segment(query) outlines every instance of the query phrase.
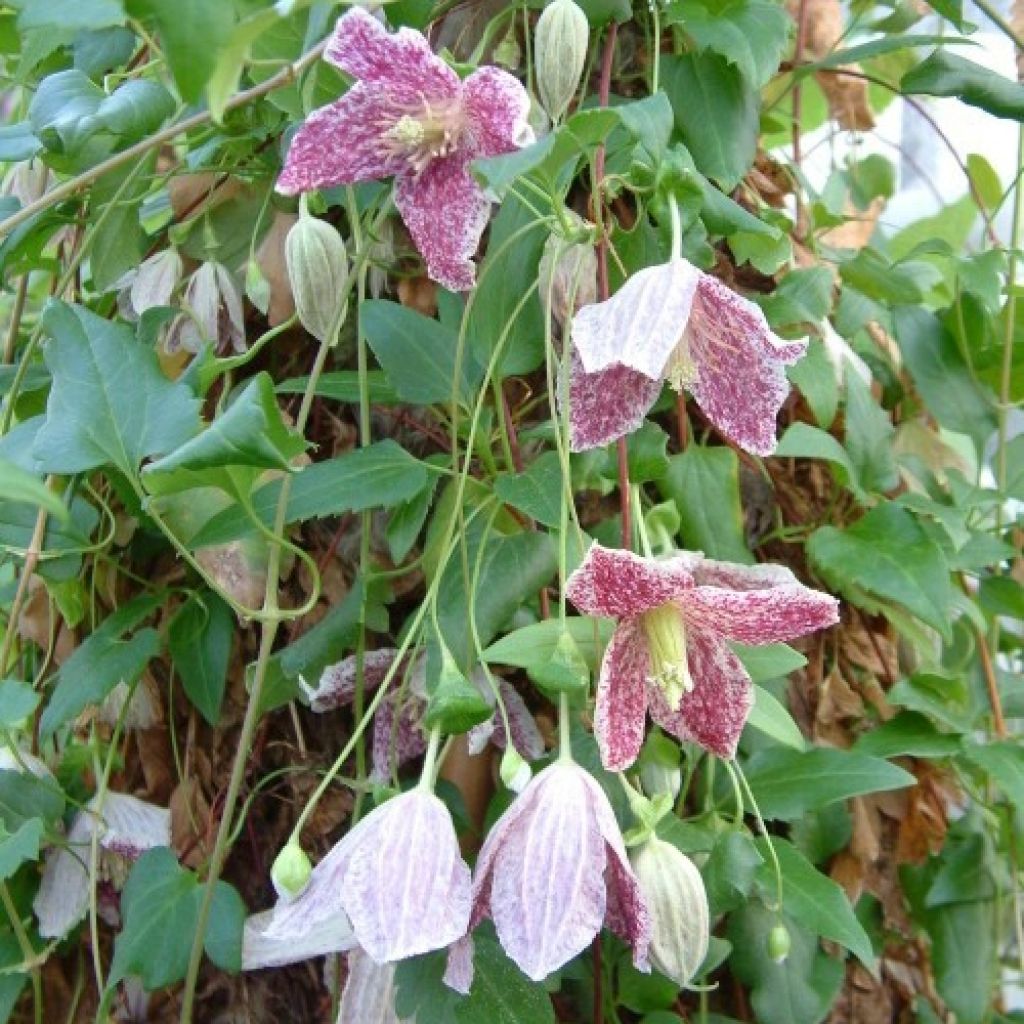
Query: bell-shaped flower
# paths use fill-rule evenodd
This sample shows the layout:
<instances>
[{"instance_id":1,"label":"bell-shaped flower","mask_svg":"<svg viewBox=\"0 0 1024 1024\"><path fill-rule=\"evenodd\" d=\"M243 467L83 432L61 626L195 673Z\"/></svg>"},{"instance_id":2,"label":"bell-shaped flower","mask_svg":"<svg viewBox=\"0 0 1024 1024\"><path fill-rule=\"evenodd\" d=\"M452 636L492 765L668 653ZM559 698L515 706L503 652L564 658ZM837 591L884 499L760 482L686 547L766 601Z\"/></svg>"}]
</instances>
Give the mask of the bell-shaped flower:
<instances>
[{"instance_id":1,"label":"bell-shaped flower","mask_svg":"<svg viewBox=\"0 0 1024 1024\"><path fill-rule=\"evenodd\" d=\"M117 895L126 880L132 863L148 850L162 846L171 846L170 812L127 794L107 792L100 804L99 796L93 797L75 819L69 831L65 845L52 849L47 856L38 892L33 903L40 935L45 938L62 938L86 915L89 905L90 882L89 871L91 847L94 834L98 842L97 874L99 908L105 919L117 919Z\"/></svg>"},{"instance_id":2,"label":"bell-shaped flower","mask_svg":"<svg viewBox=\"0 0 1024 1024\"><path fill-rule=\"evenodd\" d=\"M783 341L770 330L761 308L681 258L636 272L611 299L584 307L573 318L572 333L575 351L570 380L570 444L577 451L604 445L637 429L659 396L665 380L678 391L687 388L707 416L723 435L744 449L757 455L770 455L776 447L776 417L790 390L783 366L796 362L805 353L807 340Z\"/></svg>"},{"instance_id":3,"label":"bell-shaped flower","mask_svg":"<svg viewBox=\"0 0 1024 1024\"><path fill-rule=\"evenodd\" d=\"M403 1024L394 1009L394 963L378 964L363 951L357 948L348 955L346 981L342 992L336 1024Z\"/></svg>"},{"instance_id":4,"label":"bell-shaped flower","mask_svg":"<svg viewBox=\"0 0 1024 1024\"><path fill-rule=\"evenodd\" d=\"M181 314L171 325L165 343L166 351L173 353L183 348L197 354L205 344L212 343L218 354L229 350L240 354L246 350L246 343L242 294L231 272L219 262L204 262L191 277L185 290L184 303L192 314Z\"/></svg>"},{"instance_id":5,"label":"bell-shaped flower","mask_svg":"<svg viewBox=\"0 0 1024 1024\"><path fill-rule=\"evenodd\" d=\"M682 552L668 559L652 559L594 544L566 584L566 596L583 612L619 620L605 653L598 684L595 730L604 767L622 771L635 761L644 738L646 711L666 731L725 758L732 758L752 703L751 679L727 641L758 644L789 640L839 621L837 599L801 585L788 569L774 565L742 566L710 560L697 553Z\"/></svg>"},{"instance_id":6,"label":"bell-shaped flower","mask_svg":"<svg viewBox=\"0 0 1024 1024\"><path fill-rule=\"evenodd\" d=\"M391 776L392 761L397 768L425 753L427 738L422 724L427 709L426 656L420 656L411 663L407 687L403 693L401 670L394 672L388 695L381 702L374 717L371 750L371 781L386 782ZM351 704L356 696L356 657L350 656L324 669L315 688L299 680L313 711L322 712ZM544 742L534 719L520 694L503 679L497 678L497 686L509 723L513 746L527 760L536 760L544 753ZM497 708L490 718L472 728L467 735L469 754L479 754L491 740L501 750L506 746L504 721ZM389 647L364 654L364 690L368 693L378 688L391 670L398 652ZM470 680L492 707L496 705L495 694L485 673L479 668L470 674Z\"/></svg>"},{"instance_id":7,"label":"bell-shaped flower","mask_svg":"<svg viewBox=\"0 0 1024 1024\"><path fill-rule=\"evenodd\" d=\"M313 111L293 139L276 189L287 194L395 176L395 204L426 264L430 277L450 290L467 290L474 284L473 256L489 217L491 203L469 169L474 158L502 155L533 139L527 121L530 100L520 81L494 66L482 67L464 80L432 51L424 35L405 27L390 35L366 10L354 7L340 17L324 57L356 81L338 101Z\"/></svg>"},{"instance_id":8,"label":"bell-shaped flower","mask_svg":"<svg viewBox=\"0 0 1024 1024\"><path fill-rule=\"evenodd\" d=\"M306 887L297 897L282 897L272 910L270 919L251 937L250 946L283 942L312 949L329 930L335 950L346 920L353 931L350 946L358 945L377 963L388 963L447 946L465 934L470 913L470 872L461 855L453 823L445 805L429 791L420 787L390 799L361 820L313 869ZM306 956L329 950L322 947Z\"/></svg>"},{"instance_id":9,"label":"bell-shaped flower","mask_svg":"<svg viewBox=\"0 0 1024 1024\"><path fill-rule=\"evenodd\" d=\"M605 924L632 947L635 966L646 971L651 925L646 905L630 863L614 813L601 787L586 771L571 761L557 761L535 777L492 828L483 845L474 871L472 927L490 915L505 951L531 979L539 981L582 952ZM462 975L467 960L465 943L455 947L449 961L450 975ZM457 987L466 988L467 978Z\"/></svg>"}]
</instances>

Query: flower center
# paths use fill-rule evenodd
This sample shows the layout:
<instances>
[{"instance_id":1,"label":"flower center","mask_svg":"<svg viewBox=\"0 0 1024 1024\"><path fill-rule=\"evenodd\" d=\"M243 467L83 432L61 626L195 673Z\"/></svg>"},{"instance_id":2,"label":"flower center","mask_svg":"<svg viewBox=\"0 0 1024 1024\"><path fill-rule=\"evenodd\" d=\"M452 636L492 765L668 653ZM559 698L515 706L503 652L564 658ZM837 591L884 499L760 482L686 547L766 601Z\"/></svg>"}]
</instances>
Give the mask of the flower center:
<instances>
[{"instance_id":1,"label":"flower center","mask_svg":"<svg viewBox=\"0 0 1024 1024\"><path fill-rule=\"evenodd\" d=\"M686 330L670 356L664 372L664 376L671 387L678 392L691 385L698 380L697 367L690 354L689 343Z\"/></svg>"},{"instance_id":2,"label":"flower center","mask_svg":"<svg viewBox=\"0 0 1024 1024\"><path fill-rule=\"evenodd\" d=\"M415 173L420 173L435 159L447 156L456 150L459 144L463 127L458 104L450 103L433 106L426 98L421 96L419 106L403 114L383 131L383 138L386 146L394 153L407 161Z\"/></svg>"},{"instance_id":3,"label":"flower center","mask_svg":"<svg viewBox=\"0 0 1024 1024\"><path fill-rule=\"evenodd\" d=\"M686 646L686 633L684 620L677 606L668 602L643 613L641 617L641 623L648 642L651 666L648 682L660 688L672 710L677 710L684 695L693 690L694 684L689 671Z\"/></svg>"}]
</instances>

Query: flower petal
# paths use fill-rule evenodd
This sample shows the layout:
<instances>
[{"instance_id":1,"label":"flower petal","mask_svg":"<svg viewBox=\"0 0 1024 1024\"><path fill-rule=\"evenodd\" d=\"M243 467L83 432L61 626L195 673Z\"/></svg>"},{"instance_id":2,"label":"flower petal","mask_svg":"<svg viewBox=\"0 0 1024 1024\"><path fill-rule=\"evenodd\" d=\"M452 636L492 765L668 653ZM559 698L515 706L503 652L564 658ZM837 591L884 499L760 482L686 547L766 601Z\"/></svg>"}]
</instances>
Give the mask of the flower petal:
<instances>
[{"instance_id":1,"label":"flower petal","mask_svg":"<svg viewBox=\"0 0 1024 1024\"><path fill-rule=\"evenodd\" d=\"M677 711L671 710L657 685L649 687L649 707L653 719L666 730L680 739L694 742L720 757L728 759L733 757L753 700L753 694L750 679L743 665L727 645L712 634L692 629L687 636L687 649L690 673L695 689L684 695Z\"/></svg>"},{"instance_id":2,"label":"flower petal","mask_svg":"<svg viewBox=\"0 0 1024 1024\"><path fill-rule=\"evenodd\" d=\"M746 450L762 456L771 454L776 448L777 415L791 388L783 367L800 359L808 346L806 340L782 341L771 330L759 306L744 298L710 275L702 275L687 328L690 356L697 370L697 379L688 387L707 416L724 435Z\"/></svg>"},{"instance_id":3,"label":"flower petal","mask_svg":"<svg viewBox=\"0 0 1024 1024\"><path fill-rule=\"evenodd\" d=\"M689 559L646 559L626 550L606 548L594 542L581 564L570 576L566 584L566 595L578 609L588 614L617 618L638 614L679 598L693 586L693 576L689 569L692 563Z\"/></svg>"},{"instance_id":4,"label":"flower petal","mask_svg":"<svg viewBox=\"0 0 1024 1024\"><path fill-rule=\"evenodd\" d=\"M445 947L466 933L470 911L470 871L462 859L451 818L443 803L433 794L414 789L387 802L367 819L380 814L373 841L361 843L354 851L344 882L342 899L361 946L377 962L390 962Z\"/></svg>"},{"instance_id":5,"label":"flower petal","mask_svg":"<svg viewBox=\"0 0 1024 1024\"><path fill-rule=\"evenodd\" d=\"M361 949L356 948L348 955L347 962L348 973L342 995L336 1024L400 1024L394 1006L394 982L395 966L391 964L378 964Z\"/></svg>"},{"instance_id":6,"label":"flower petal","mask_svg":"<svg viewBox=\"0 0 1024 1024\"><path fill-rule=\"evenodd\" d=\"M474 943L471 935L467 934L452 944L449 948L446 969L442 980L449 987L463 995L468 995L474 978Z\"/></svg>"},{"instance_id":7,"label":"flower petal","mask_svg":"<svg viewBox=\"0 0 1024 1024\"><path fill-rule=\"evenodd\" d=\"M746 591L799 582L791 570L785 566L774 563L764 563L748 565L702 558L694 566L694 577L697 585L724 588L737 591Z\"/></svg>"},{"instance_id":8,"label":"flower petal","mask_svg":"<svg viewBox=\"0 0 1024 1024\"><path fill-rule=\"evenodd\" d=\"M291 139L283 170L274 188L282 194L293 195L315 189L389 177L406 169L407 161L401 154L387 148L383 141L383 132L400 117L401 113L387 94L356 84L341 99L313 111Z\"/></svg>"},{"instance_id":9,"label":"flower petal","mask_svg":"<svg viewBox=\"0 0 1024 1024\"><path fill-rule=\"evenodd\" d=\"M374 715L371 755L371 782L385 783L392 777L392 762L396 771L409 761L422 755L426 751L427 741L421 725L425 708L423 702L417 698L407 694L398 710L399 697L395 695L385 699Z\"/></svg>"},{"instance_id":10,"label":"flower petal","mask_svg":"<svg viewBox=\"0 0 1024 1024\"><path fill-rule=\"evenodd\" d=\"M603 302L583 307L572 320L572 337L585 371L591 373L619 364L640 372L649 378L660 381L671 354L683 335L702 273L685 260L680 259L647 268L631 276L613 297Z\"/></svg>"},{"instance_id":11,"label":"flower petal","mask_svg":"<svg viewBox=\"0 0 1024 1024\"><path fill-rule=\"evenodd\" d=\"M405 27L392 34L363 8L353 7L339 19L325 52L324 58L357 79L385 88L399 97L417 100L422 96L430 100L457 96L460 86L458 76L443 60L433 53L427 40L422 33Z\"/></svg>"},{"instance_id":12,"label":"flower petal","mask_svg":"<svg viewBox=\"0 0 1024 1024\"><path fill-rule=\"evenodd\" d=\"M570 357L569 405L570 449L577 452L603 446L631 433L640 427L647 413L660 396L663 384L660 378L652 379L637 371L618 364L594 373L585 372L575 348Z\"/></svg>"},{"instance_id":13,"label":"flower petal","mask_svg":"<svg viewBox=\"0 0 1024 1024\"><path fill-rule=\"evenodd\" d=\"M311 687L300 677L300 684L313 712L324 712L350 704L355 698L357 658L353 655L323 669L317 687ZM366 652L364 656L364 689L368 693L380 686L394 662L397 650L392 647Z\"/></svg>"},{"instance_id":14,"label":"flower petal","mask_svg":"<svg viewBox=\"0 0 1024 1024\"><path fill-rule=\"evenodd\" d=\"M348 917L340 911L326 917L304 933L292 933L282 937L268 936L268 930L275 917L275 910L268 910L251 916L246 919L243 930L242 969L247 970L281 966L352 948L355 944L355 938Z\"/></svg>"},{"instance_id":15,"label":"flower petal","mask_svg":"<svg viewBox=\"0 0 1024 1024\"><path fill-rule=\"evenodd\" d=\"M541 981L584 949L602 927L606 909L605 869L607 860L605 845L590 805L590 796L580 776L586 774L576 765L555 764L539 775L532 785L538 788L531 812L516 830L506 833L496 859L491 896L491 910L498 936L506 952L532 980Z\"/></svg>"},{"instance_id":16,"label":"flower petal","mask_svg":"<svg viewBox=\"0 0 1024 1024\"><path fill-rule=\"evenodd\" d=\"M86 865L88 861L90 841L94 826L94 817L86 811L76 816L67 838L66 846L52 848L47 855L39 889L33 901L33 908L37 918L39 935L45 939L62 938L87 914L89 902L89 879Z\"/></svg>"},{"instance_id":17,"label":"flower petal","mask_svg":"<svg viewBox=\"0 0 1024 1024\"><path fill-rule=\"evenodd\" d=\"M839 602L832 596L794 582L755 590L740 591L710 586L698 586L689 591L682 602L687 623L709 633L750 644L760 644L788 640L835 624L838 620Z\"/></svg>"},{"instance_id":18,"label":"flower petal","mask_svg":"<svg viewBox=\"0 0 1024 1024\"><path fill-rule=\"evenodd\" d=\"M435 159L418 175L405 174L397 178L394 198L395 204L427 266L429 277L451 291L463 291L471 289L476 278L472 259L490 215L490 203L469 170L470 156L462 151L448 157Z\"/></svg>"},{"instance_id":19,"label":"flower petal","mask_svg":"<svg viewBox=\"0 0 1024 1024\"><path fill-rule=\"evenodd\" d=\"M471 74L463 83L463 104L474 139L475 156L487 157L505 154L533 141L528 119L530 104L529 97L520 81L503 70L493 66L484 66Z\"/></svg>"},{"instance_id":20,"label":"flower petal","mask_svg":"<svg viewBox=\"0 0 1024 1024\"><path fill-rule=\"evenodd\" d=\"M509 722L509 728L513 745L519 754L528 761L535 760L543 755L545 748L544 740L537 725L536 721L519 692L502 678L498 684ZM496 716L495 743L502 748L507 742L504 726L500 716Z\"/></svg>"},{"instance_id":21,"label":"flower petal","mask_svg":"<svg viewBox=\"0 0 1024 1024\"><path fill-rule=\"evenodd\" d=\"M594 727L603 766L610 771L623 771L634 764L644 740L647 706L646 680L650 670L650 660L647 642L638 623L628 620L619 625L606 649L602 663L597 693Z\"/></svg>"},{"instance_id":22,"label":"flower petal","mask_svg":"<svg viewBox=\"0 0 1024 1024\"><path fill-rule=\"evenodd\" d=\"M102 802L100 844L104 849L118 854L129 859L136 859L144 852L157 847L171 845L171 815L168 809L155 806L130 795L108 792ZM92 808L98 801L94 797L88 806Z\"/></svg>"}]
</instances>

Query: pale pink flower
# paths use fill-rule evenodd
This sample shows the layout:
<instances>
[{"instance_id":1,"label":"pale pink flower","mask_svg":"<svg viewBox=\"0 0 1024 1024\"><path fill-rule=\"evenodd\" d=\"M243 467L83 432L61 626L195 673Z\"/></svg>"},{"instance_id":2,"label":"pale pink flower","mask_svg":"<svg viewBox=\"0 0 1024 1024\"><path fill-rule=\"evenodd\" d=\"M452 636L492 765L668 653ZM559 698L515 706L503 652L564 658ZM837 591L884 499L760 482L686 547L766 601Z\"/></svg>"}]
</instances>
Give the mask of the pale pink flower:
<instances>
[{"instance_id":1,"label":"pale pink flower","mask_svg":"<svg viewBox=\"0 0 1024 1024\"><path fill-rule=\"evenodd\" d=\"M490 915L505 951L531 979L541 981L586 948L604 924L632 946L635 966L648 971L647 954L651 934L649 915L611 807L600 785L574 762L557 761L536 776L492 828L482 848L474 871L471 928ZM450 957L448 982L461 990L468 988L471 946L466 942L455 945Z\"/></svg>"},{"instance_id":2,"label":"pale pink flower","mask_svg":"<svg viewBox=\"0 0 1024 1024\"><path fill-rule=\"evenodd\" d=\"M489 217L490 201L469 170L473 159L504 154L533 139L527 124L529 97L521 84L511 75L493 66L481 68L464 80L432 51L424 35L404 27L391 35L363 9L353 8L339 19L324 57L356 80L340 100L314 111L293 139L276 189L286 194L395 176L395 204L427 264L429 276L447 288L458 291L471 288L474 282L473 256Z\"/></svg>"},{"instance_id":3,"label":"pale pink flower","mask_svg":"<svg viewBox=\"0 0 1024 1024\"><path fill-rule=\"evenodd\" d=\"M435 795L419 787L392 798L363 818L313 869L306 887L297 897L280 899L270 914L250 936L249 966L257 966L252 950L262 945L269 965L276 942L304 948L306 956L359 945L376 963L386 963L445 947L465 934L470 912L470 872L461 855L449 812ZM332 937L327 948L319 940L329 931ZM345 936L344 922L351 924L351 940Z\"/></svg>"},{"instance_id":4,"label":"pale pink flower","mask_svg":"<svg viewBox=\"0 0 1024 1024\"><path fill-rule=\"evenodd\" d=\"M427 738L422 723L427 708L426 657L420 655L411 665L407 687L402 691L403 671L395 672L387 695L379 706L374 717L371 749L371 781L386 782L391 776L392 759L397 768L425 753ZM299 680L313 711L322 712L349 705L354 701L356 684L356 657L350 656L323 670L315 688ZM503 679L497 678L497 686L508 717L513 745L525 760L536 760L544 753L544 742L534 719L520 694ZM466 736L470 755L481 753L491 740L500 750L506 747L505 724L497 708L490 718L473 727ZM364 660L364 689L368 693L377 689L390 671L398 652L391 647L365 653ZM493 707L497 704L494 692L484 672L479 668L470 674L470 681Z\"/></svg>"},{"instance_id":5,"label":"pale pink flower","mask_svg":"<svg viewBox=\"0 0 1024 1024\"><path fill-rule=\"evenodd\" d=\"M783 341L770 330L761 308L681 258L634 273L611 299L583 307L573 318L572 335L574 346L570 382L570 440L573 451L602 446L639 428L667 380L677 391L686 386L710 420L729 439L752 454L770 455L776 447L776 416L790 389L783 367L799 360L806 350L807 340Z\"/></svg>"},{"instance_id":6,"label":"pale pink flower","mask_svg":"<svg viewBox=\"0 0 1024 1024\"><path fill-rule=\"evenodd\" d=\"M604 767L622 771L635 761L643 741L647 710L664 730L725 758L732 758L752 703L751 678L726 641L759 644L788 640L838 622L837 599L801 585L787 568L775 565L744 566L710 560L689 551L661 561L594 544L566 585L566 595L580 611L619 620L605 653L598 685L595 730Z\"/></svg>"}]
</instances>

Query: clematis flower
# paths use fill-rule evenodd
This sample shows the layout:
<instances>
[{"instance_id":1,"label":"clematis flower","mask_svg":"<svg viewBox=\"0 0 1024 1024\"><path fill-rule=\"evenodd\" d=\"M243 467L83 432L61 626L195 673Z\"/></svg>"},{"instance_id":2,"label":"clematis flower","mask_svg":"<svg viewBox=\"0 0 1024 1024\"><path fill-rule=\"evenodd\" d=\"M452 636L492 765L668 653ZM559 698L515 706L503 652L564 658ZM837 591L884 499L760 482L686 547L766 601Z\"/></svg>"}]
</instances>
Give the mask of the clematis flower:
<instances>
[{"instance_id":1,"label":"clematis flower","mask_svg":"<svg viewBox=\"0 0 1024 1024\"><path fill-rule=\"evenodd\" d=\"M634 762L643 743L646 712L671 735L697 743L722 758L732 758L752 703L751 678L726 641L760 644L788 640L838 622L838 600L800 584L788 569L774 565L744 566L710 560L698 553L684 552L659 561L594 544L566 584L566 596L583 612L619 620L605 653L598 684L595 730L604 767L622 771Z\"/></svg>"},{"instance_id":2,"label":"clematis flower","mask_svg":"<svg viewBox=\"0 0 1024 1024\"><path fill-rule=\"evenodd\" d=\"M336 1024L402 1024L396 1013L394 1005L394 964L377 964L358 947L350 953L347 959L348 972L340 1003Z\"/></svg>"},{"instance_id":3,"label":"clematis flower","mask_svg":"<svg viewBox=\"0 0 1024 1024\"><path fill-rule=\"evenodd\" d=\"M314 111L294 137L276 188L286 194L395 176L395 204L425 261L430 277L450 290L467 290L474 284L473 256L489 217L490 202L469 171L473 159L505 154L533 140L527 121L530 100L520 81L492 65L477 70L464 81L432 51L424 35L405 27L390 35L369 13L357 7L340 17L324 57L356 80L340 100Z\"/></svg>"},{"instance_id":4,"label":"clematis flower","mask_svg":"<svg viewBox=\"0 0 1024 1024\"><path fill-rule=\"evenodd\" d=\"M760 308L681 258L635 273L611 299L584 307L574 317L572 330L575 352L570 371L570 443L576 452L604 445L637 429L659 396L665 380L677 391L687 388L716 428L742 448L757 455L769 455L776 447L776 416L790 389L783 367L800 359L806 350L807 340L783 341L772 332Z\"/></svg>"},{"instance_id":5,"label":"clematis flower","mask_svg":"<svg viewBox=\"0 0 1024 1024\"><path fill-rule=\"evenodd\" d=\"M388 963L449 945L465 933L470 911L470 871L461 856L452 820L443 803L428 790L416 788L391 799L362 819L313 869L307 886L297 897L279 899L264 927L261 923L257 940L265 944L283 942L309 948L320 941L328 929L339 940L346 920L353 934L348 947L360 946L376 963Z\"/></svg>"},{"instance_id":6,"label":"clematis flower","mask_svg":"<svg viewBox=\"0 0 1024 1024\"><path fill-rule=\"evenodd\" d=\"M374 718L371 751L371 781L385 782L390 778L392 755L397 767L422 755L426 748L427 738L421 724L426 712L426 658L423 654L415 660L410 671L407 692L402 693L401 672L396 672L388 695L380 704ZM351 704L355 697L356 657L350 656L324 670L315 688L299 680L313 711L322 712ZM534 719L519 693L504 680L498 678L497 685L508 717L513 746L527 760L536 760L544 753L544 742ZM502 715L496 710L491 718L472 728L466 736L470 755L482 752L490 739L501 750L507 743ZM364 657L364 688L368 693L379 687L391 668L398 652L390 647L366 653ZM471 673L470 680L493 707L496 703L494 693L485 674L479 669Z\"/></svg>"},{"instance_id":7,"label":"clematis flower","mask_svg":"<svg viewBox=\"0 0 1024 1024\"><path fill-rule=\"evenodd\" d=\"M108 792L97 815L98 797L93 797L75 819L68 833L66 846L55 848L48 854L39 889L33 903L40 935L45 938L63 938L88 912L90 888L89 866L92 837L98 831L99 909L105 920L116 922L118 915L117 895L127 878L131 864L146 851L161 846L170 846L170 812L127 794Z\"/></svg>"},{"instance_id":8,"label":"clematis flower","mask_svg":"<svg viewBox=\"0 0 1024 1024\"><path fill-rule=\"evenodd\" d=\"M471 929L486 916L492 917L500 940L506 952L530 978L540 981L581 952L605 924L632 947L635 966L646 971L651 929L648 911L610 804L597 782L577 764L560 760L537 775L492 828L482 848L474 872ZM468 989L466 944L457 945L449 958L449 978L460 977L460 989Z\"/></svg>"}]
</instances>

